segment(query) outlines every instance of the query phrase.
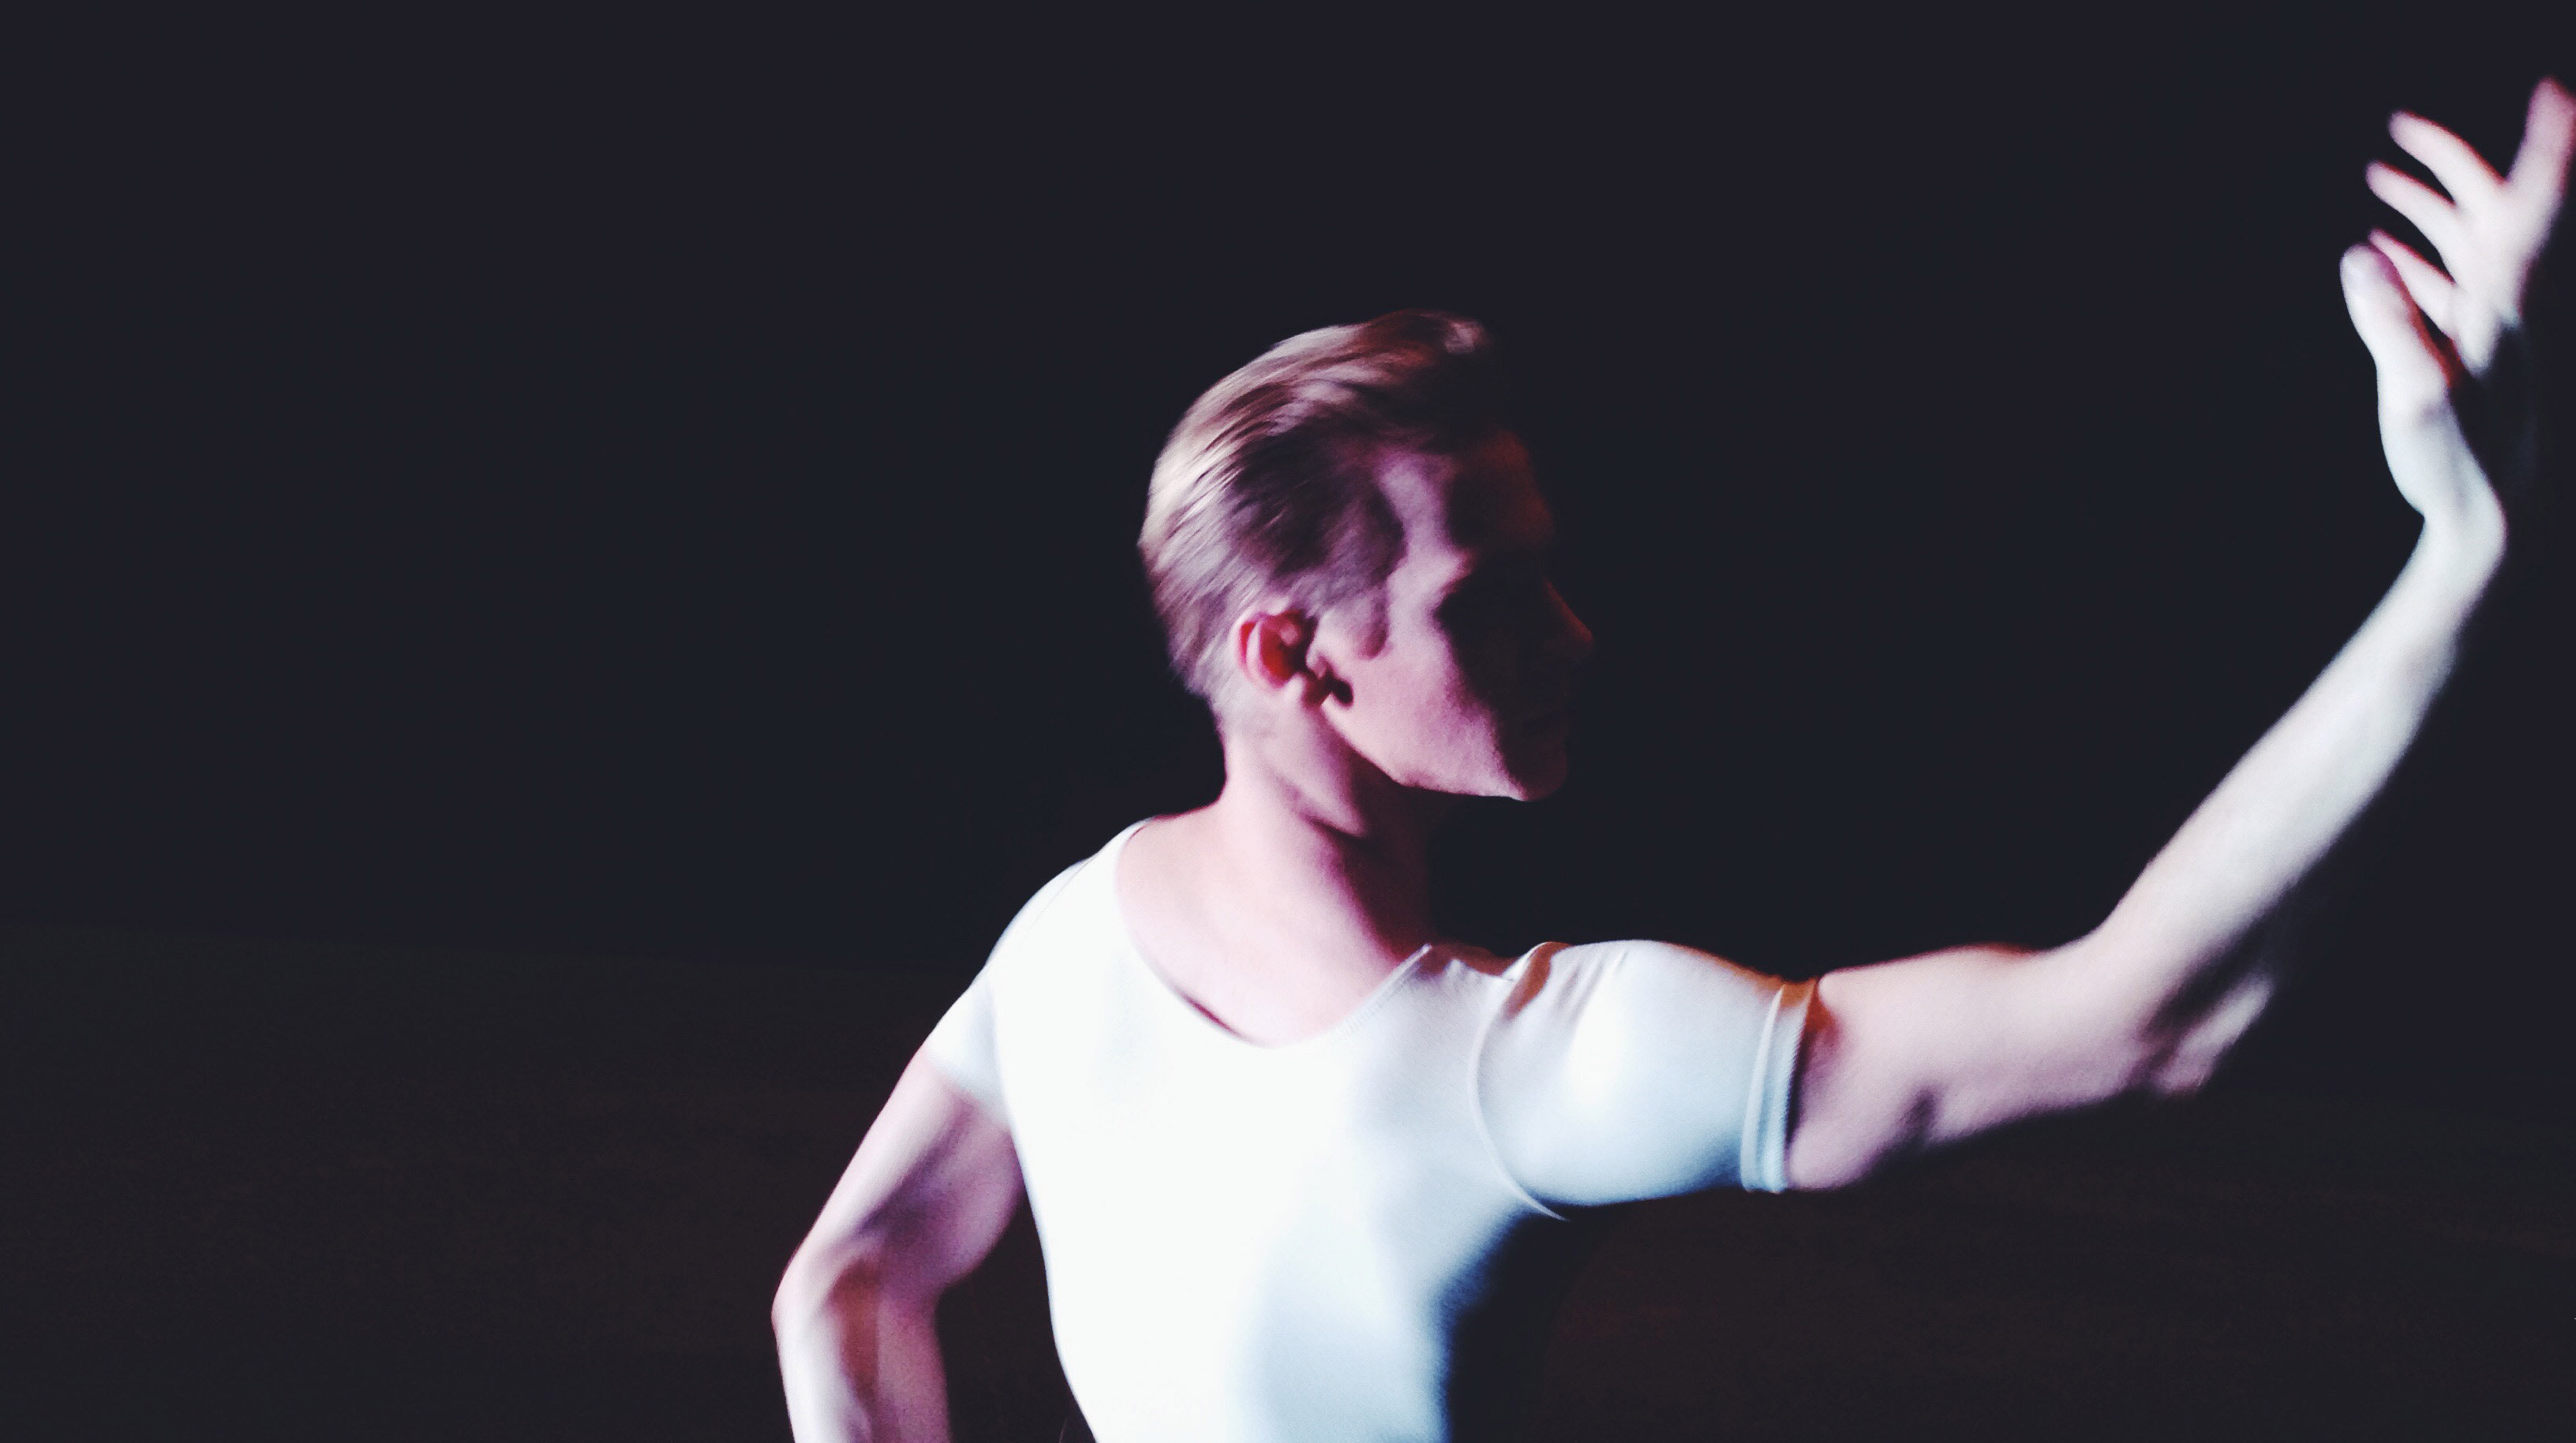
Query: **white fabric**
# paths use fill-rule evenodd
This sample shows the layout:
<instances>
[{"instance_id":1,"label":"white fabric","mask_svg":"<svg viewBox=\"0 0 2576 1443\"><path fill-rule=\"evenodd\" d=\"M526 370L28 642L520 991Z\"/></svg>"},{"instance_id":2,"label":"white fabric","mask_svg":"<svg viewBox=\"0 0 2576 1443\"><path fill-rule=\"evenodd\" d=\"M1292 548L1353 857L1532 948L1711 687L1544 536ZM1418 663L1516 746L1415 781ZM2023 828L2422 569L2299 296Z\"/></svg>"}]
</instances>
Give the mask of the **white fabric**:
<instances>
[{"instance_id":1,"label":"white fabric","mask_svg":"<svg viewBox=\"0 0 2576 1443\"><path fill-rule=\"evenodd\" d=\"M1117 857L1133 826L1036 894L924 1047L942 1073L1011 1129L1043 1246L1058 1350L1076 1399L1102 1443L1160 1440L1431 1440L1482 1433L1479 1391L1534 1378L1538 1333L1501 1325L1522 1259L1563 1224L1555 1210L1733 1184L1779 1189L1791 1079L1809 991L1667 943L1543 946L1516 960L1445 942L1419 952L1328 1033L1283 1047L1256 1047L1210 1021L1154 974L1132 947L1114 892Z\"/></svg>"}]
</instances>

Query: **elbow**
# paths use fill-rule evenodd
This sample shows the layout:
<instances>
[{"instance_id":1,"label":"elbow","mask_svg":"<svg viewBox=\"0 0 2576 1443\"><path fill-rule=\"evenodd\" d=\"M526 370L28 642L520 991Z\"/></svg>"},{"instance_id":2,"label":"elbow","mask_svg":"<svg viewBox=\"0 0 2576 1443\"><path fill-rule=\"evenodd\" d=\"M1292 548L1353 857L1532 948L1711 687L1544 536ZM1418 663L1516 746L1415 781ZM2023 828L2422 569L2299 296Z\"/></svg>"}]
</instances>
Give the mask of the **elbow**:
<instances>
[{"instance_id":1,"label":"elbow","mask_svg":"<svg viewBox=\"0 0 2576 1443\"><path fill-rule=\"evenodd\" d=\"M773 1296L770 1311L773 1334L783 1342L822 1315L864 1305L883 1293L886 1277L881 1250L861 1244L823 1247L810 1238L792 1257Z\"/></svg>"},{"instance_id":2,"label":"elbow","mask_svg":"<svg viewBox=\"0 0 2576 1443\"><path fill-rule=\"evenodd\" d=\"M2145 1056L2134 1071L2128 1086L2112 1096L2140 1097L2160 1101L2181 1101L2196 1095L2215 1073L2218 1055L2169 1045L2141 1048Z\"/></svg>"},{"instance_id":3,"label":"elbow","mask_svg":"<svg viewBox=\"0 0 2576 1443\"><path fill-rule=\"evenodd\" d=\"M812 1301L816 1291L802 1270L803 1256L802 1251L791 1261L773 1294L769 1312L773 1336L783 1341L812 1311Z\"/></svg>"},{"instance_id":4,"label":"elbow","mask_svg":"<svg viewBox=\"0 0 2576 1443\"><path fill-rule=\"evenodd\" d=\"M2276 970L2264 967L2182 966L2167 958L2139 951L2132 936L2113 936L2106 927L2044 955L2047 965L2032 976L2040 985L2025 994L2029 1034L2053 1040L2038 1052L2027 1089L2046 1100L2036 1111L2065 1111L2123 1099L2183 1099L2200 1091L2267 1008L2279 981Z\"/></svg>"},{"instance_id":5,"label":"elbow","mask_svg":"<svg viewBox=\"0 0 2576 1443\"><path fill-rule=\"evenodd\" d=\"M2143 1060L2136 1071L2135 1090L2160 1098L2179 1099L2195 1094L2213 1077L2223 1061L2267 1009L2278 980L2266 971L2256 971L2244 976L2203 1011L2175 1025L2159 1028L2139 1042Z\"/></svg>"}]
</instances>

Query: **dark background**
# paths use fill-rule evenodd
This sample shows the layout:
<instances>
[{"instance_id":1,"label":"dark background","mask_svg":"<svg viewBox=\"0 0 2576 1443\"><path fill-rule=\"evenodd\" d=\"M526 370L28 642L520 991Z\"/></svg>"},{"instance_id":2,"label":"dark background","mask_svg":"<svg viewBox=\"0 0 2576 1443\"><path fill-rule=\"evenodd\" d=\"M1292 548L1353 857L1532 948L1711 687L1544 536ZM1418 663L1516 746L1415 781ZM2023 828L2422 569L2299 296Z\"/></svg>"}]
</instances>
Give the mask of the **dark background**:
<instances>
[{"instance_id":1,"label":"dark background","mask_svg":"<svg viewBox=\"0 0 2576 1443\"><path fill-rule=\"evenodd\" d=\"M2048 944L2082 931L2357 624L2405 558L2415 527L2378 460L2367 359L2342 314L2334 257L2385 216L2360 184L2400 103L2506 155L2535 76L2576 72L2563 21L2429 4L2199 19L1721 18L1692 29L1275 13L1261 34L965 17L944 28L691 22L116 21L45 47L8 97L0 643L0 924L922 970L961 980L1026 893L1136 816L1204 801L1219 777L1204 718L1166 674L1131 551L1146 469L1196 391L1286 333L1416 304L1474 314L1502 338L1566 540L1562 587L1602 638L1570 790L1539 807L1471 807L1444 845L1443 923L1500 948L1549 937L1667 936L1796 975L1971 939ZM2562 476L2442 713L2339 873L2301 986L2247 1053L2243 1074L2513 1108L2566 1091L2570 564Z\"/></svg>"}]
</instances>

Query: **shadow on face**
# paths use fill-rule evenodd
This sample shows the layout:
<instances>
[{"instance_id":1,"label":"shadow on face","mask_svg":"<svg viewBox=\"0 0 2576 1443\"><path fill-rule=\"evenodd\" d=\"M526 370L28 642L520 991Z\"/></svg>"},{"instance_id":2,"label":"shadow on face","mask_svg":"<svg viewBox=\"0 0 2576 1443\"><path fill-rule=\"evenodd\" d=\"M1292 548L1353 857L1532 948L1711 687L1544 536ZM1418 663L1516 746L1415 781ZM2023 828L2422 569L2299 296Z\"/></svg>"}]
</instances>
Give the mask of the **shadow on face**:
<instances>
[{"instance_id":1,"label":"shadow on face","mask_svg":"<svg viewBox=\"0 0 2576 1443\"><path fill-rule=\"evenodd\" d=\"M1574 682L1592 647L1592 635L1548 581L1548 562L1556 531L1522 442L1509 432L1497 432L1454 456L1398 451L1380 460L1380 485L1405 531L1405 550L1387 585L1387 648L1396 699L1412 710L1422 745L1445 750L1446 760L1424 759L1422 770L1440 790L1528 798L1547 795L1564 783Z\"/></svg>"}]
</instances>

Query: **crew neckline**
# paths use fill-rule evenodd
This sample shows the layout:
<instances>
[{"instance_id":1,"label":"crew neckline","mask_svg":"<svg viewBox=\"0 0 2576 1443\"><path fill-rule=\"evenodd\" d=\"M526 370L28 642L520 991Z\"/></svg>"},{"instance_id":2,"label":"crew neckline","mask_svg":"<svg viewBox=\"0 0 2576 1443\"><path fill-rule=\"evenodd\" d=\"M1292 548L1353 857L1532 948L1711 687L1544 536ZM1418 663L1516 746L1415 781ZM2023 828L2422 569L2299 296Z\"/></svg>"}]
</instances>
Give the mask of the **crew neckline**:
<instances>
[{"instance_id":1,"label":"crew neckline","mask_svg":"<svg viewBox=\"0 0 2576 1443\"><path fill-rule=\"evenodd\" d=\"M1161 816L1154 816L1129 824L1099 853L1108 910L1114 923L1118 949L1141 981L1162 997L1185 1023L1228 1045L1254 1055L1283 1056L1314 1050L1350 1033L1387 1002L1442 944L1437 940L1424 943L1395 967L1348 1012L1321 1031L1288 1042L1265 1044L1248 1039L1204 1010L1152 964L1136 941L1118 888L1118 867L1128 840Z\"/></svg>"}]
</instances>

